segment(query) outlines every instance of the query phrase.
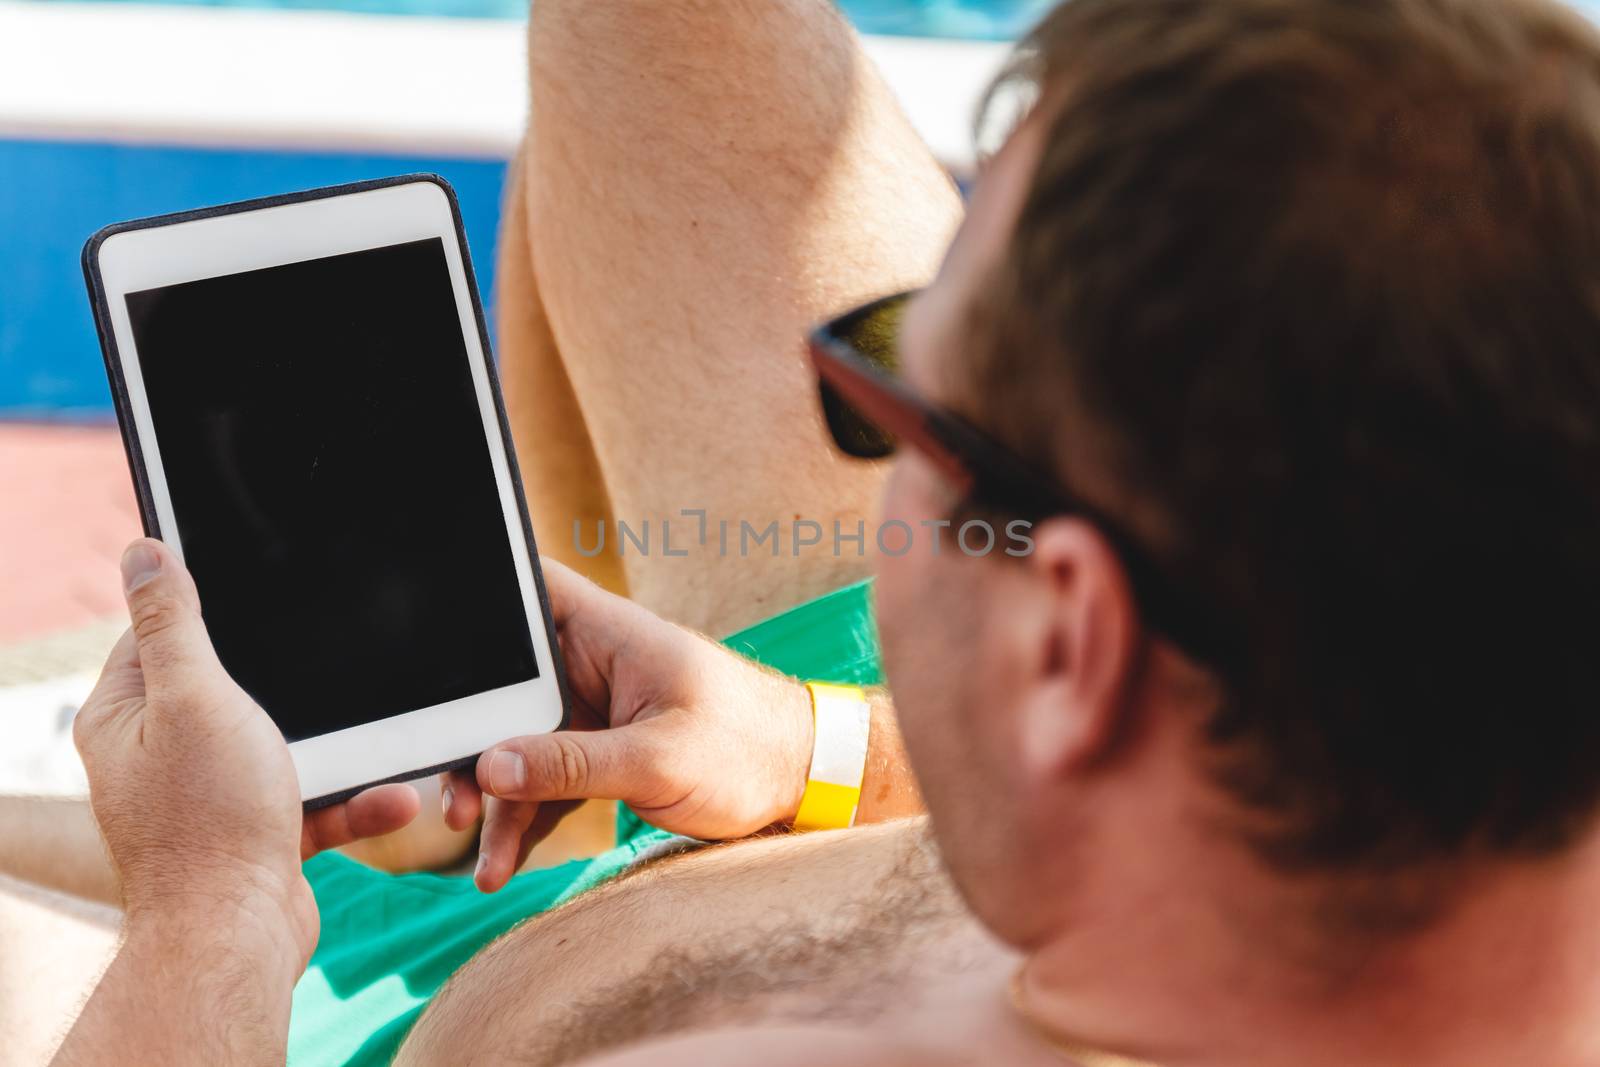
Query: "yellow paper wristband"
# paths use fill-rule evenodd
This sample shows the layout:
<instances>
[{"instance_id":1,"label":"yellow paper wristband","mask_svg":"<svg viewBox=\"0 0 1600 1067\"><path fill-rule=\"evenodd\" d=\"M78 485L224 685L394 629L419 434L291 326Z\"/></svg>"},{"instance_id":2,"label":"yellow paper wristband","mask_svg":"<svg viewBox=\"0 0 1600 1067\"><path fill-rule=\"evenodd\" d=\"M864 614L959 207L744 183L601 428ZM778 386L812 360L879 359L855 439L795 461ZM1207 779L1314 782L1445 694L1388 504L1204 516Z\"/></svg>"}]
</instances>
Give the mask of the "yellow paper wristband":
<instances>
[{"instance_id":1,"label":"yellow paper wristband","mask_svg":"<svg viewBox=\"0 0 1600 1067\"><path fill-rule=\"evenodd\" d=\"M870 727L870 706L863 690L857 687L808 682L814 714L815 736L812 761L807 784L794 823L797 830L845 829L853 824L859 804L865 770Z\"/></svg>"}]
</instances>

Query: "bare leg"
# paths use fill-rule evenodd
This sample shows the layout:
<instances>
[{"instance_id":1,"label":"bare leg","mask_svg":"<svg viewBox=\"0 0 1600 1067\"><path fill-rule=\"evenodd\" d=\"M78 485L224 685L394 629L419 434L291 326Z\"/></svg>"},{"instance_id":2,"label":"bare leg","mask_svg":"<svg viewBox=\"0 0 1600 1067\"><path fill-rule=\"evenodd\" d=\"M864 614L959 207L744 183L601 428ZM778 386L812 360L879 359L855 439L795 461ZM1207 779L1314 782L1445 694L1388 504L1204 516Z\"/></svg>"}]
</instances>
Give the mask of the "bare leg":
<instances>
[{"instance_id":1,"label":"bare leg","mask_svg":"<svg viewBox=\"0 0 1600 1067\"><path fill-rule=\"evenodd\" d=\"M824 0L757 5L679 0L606 6L550 0L537 6L529 28L533 115L523 151L511 169L501 233L496 311L508 408L540 550L672 618L718 636L864 575L865 560L819 547L800 560L783 544L779 555L666 557L660 520L679 520L678 547L694 525L679 509L704 508L709 522L789 523L802 516L849 531L872 510L881 473L836 457L824 440L798 342L810 321L863 299L921 282L931 273L961 210L952 185L916 137L837 15ZM569 818L529 859L534 865L603 848L608 824L598 811ZM616 520L657 526L653 554L618 557ZM598 526L610 533L605 551L594 557L576 549L575 523L590 548Z\"/></svg>"},{"instance_id":2,"label":"bare leg","mask_svg":"<svg viewBox=\"0 0 1600 1067\"><path fill-rule=\"evenodd\" d=\"M23 880L41 888L108 905L118 904L119 896L117 882L86 799L73 797L0 796L0 876Z\"/></svg>"},{"instance_id":3,"label":"bare leg","mask_svg":"<svg viewBox=\"0 0 1600 1067\"><path fill-rule=\"evenodd\" d=\"M826 443L800 341L810 322L865 299L921 283L931 275L961 212L958 197L827 0L637 0L600 4L585 0L539 0L530 23L531 122L526 147L533 164L523 176L533 277L522 295L502 287L501 308L542 306L576 404L573 412L534 320L503 335L506 374L523 455L548 551L570 534L572 519L611 513L632 527L655 525L651 555L623 555L627 589L639 602L693 627L720 635L866 574L866 561L849 548L837 558L831 550L832 522L849 532L872 514L882 472L835 456ZM803 517L824 525L828 540L796 560L787 541L775 559L764 546L746 558L697 547L685 559L664 556L660 522L675 520L674 549L683 547L694 524L679 513L689 507L757 529ZM594 463L564 458L550 438L580 424L592 438ZM578 484L595 470L603 477L605 494ZM545 471L538 454L549 446L555 470Z\"/></svg>"},{"instance_id":4,"label":"bare leg","mask_svg":"<svg viewBox=\"0 0 1600 1067\"><path fill-rule=\"evenodd\" d=\"M495 310L501 354L501 377L526 494L541 553L571 566L612 591L627 593L620 561L614 551L587 557L576 550L572 527L575 521L590 529L612 521L609 497L584 417L552 336L533 271L527 215L527 161L521 151L508 172L499 240Z\"/></svg>"},{"instance_id":5,"label":"bare leg","mask_svg":"<svg viewBox=\"0 0 1600 1067\"><path fill-rule=\"evenodd\" d=\"M12 878L55 893L68 894L87 902L118 906L120 897L116 876L105 853L88 801L82 797L0 796L0 878ZM395 871L439 868L453 862L470 842L471 834L456 834L443 826L442 818L436 818L412 837L405 831L359 842L342 851L373 866ZM424 813L440 811L437 780L414 783L425 795Z\"/></svg>"}]
</instances>

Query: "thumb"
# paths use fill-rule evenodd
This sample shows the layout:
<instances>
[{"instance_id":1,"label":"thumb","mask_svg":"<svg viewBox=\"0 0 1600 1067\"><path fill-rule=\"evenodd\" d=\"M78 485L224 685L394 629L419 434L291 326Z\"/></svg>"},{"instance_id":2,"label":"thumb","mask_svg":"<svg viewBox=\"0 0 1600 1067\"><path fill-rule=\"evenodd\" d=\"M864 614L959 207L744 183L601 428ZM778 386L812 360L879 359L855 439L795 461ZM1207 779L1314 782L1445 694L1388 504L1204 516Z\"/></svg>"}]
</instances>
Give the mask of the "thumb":
<instances>
[{"instance_id":1,"label":"thumb","mask_svg":"<svg viewBox=\"0 0 1600 1067\"><path fill-rule=\"evenodd\" d=\"M499 744L483 753L477 764L477 781L485 793L508 800L539 802L557 800L612 799L638 804L656 804L671 787L660 757L662 753L647 722L611 730L527 736Z\"/></svg>"},{"instance_id":2,"label":"thumb","mask_svg":"<svg viewBox=\"0 0 1600 1067\"><path fill-rule=\"evenodd\" d=\"M140 539L129 546L121 560L123 583L147 694L156 708L217 679L223 674L200 614L200 600L192 578L170 547L153 539Z\"/></svg>"}]
</instances>

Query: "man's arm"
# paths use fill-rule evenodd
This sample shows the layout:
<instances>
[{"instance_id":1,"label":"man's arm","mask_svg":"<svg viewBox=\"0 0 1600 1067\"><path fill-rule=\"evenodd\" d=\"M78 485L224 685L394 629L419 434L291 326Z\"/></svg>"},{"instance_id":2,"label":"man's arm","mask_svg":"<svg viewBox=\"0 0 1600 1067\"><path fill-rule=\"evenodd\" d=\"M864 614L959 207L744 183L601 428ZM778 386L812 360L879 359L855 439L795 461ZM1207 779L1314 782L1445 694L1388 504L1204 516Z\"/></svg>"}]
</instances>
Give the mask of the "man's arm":
<instances>
[{"instance_id":1,"label":"man's arm","mask_svg":"<svg viewBox=\"0 0 1600 1067\"><path fill-rule=\"evenodd\" d=\"M218 1065L285 1063L291 994L303 966L296 937L271 916L277 902L241 900L191 902L129 918L118 952L53 1061L59 1067L117 1064Z\"/></svg>"},{"instance_id":2,"label":"man's arm","mask_svg":"<svg viewBox=\"0 0 1600 1067\"><path fill-rule=\"evenodd\" d=\"M924 811L921 795L906 752L893 705L887 690L881 688L870 691L871 719L867 759L855 825L863 825L920 814Z\"/></svg>"},{"instance_id":3,"label":"man's arm","mask_svg":"<svg viewBox=\"0 0 1600 1067\"><path fill-rule=\"evenodd\" d=\"M133 628L115 647L93 692L74 722L74 736L88 776L92 809L114 868L125 912L123 939L115 958L55 1058L57 1065L149 1064L184 1066L284 1063L292 989L316 943L319 916L300 863L319 850L400 828L418 813L417 794L405 786L383 786L305 817L288 748L272 720L227 676L209 642L192 580L175 555L161 543L147 540L133 544L123 559L124 582Z\"/></svg>"},{"instance_id":4,"label":"man's arm","mask_svg":"<svg viewBox=\"0 0 1600 1067\"><path fill-rule=\"evenodd\" d=\"M619 799L655 826L709 841L734 838L793 821L806 787L815 738L811 698L804 686L602 589L554 561L545 560L546 583L564 657L575 714L575 730L508 740L485 751L475 767L447 775L444 798L447 824L460 829L483 813L482 854L476 876L478 887L490 892L504 886L535 842L552 828L564 807L585 799ZM865 823L918 813L922 806L887 695L874 694L868 757L858 822Z\"/></svg>"}]
</instances>

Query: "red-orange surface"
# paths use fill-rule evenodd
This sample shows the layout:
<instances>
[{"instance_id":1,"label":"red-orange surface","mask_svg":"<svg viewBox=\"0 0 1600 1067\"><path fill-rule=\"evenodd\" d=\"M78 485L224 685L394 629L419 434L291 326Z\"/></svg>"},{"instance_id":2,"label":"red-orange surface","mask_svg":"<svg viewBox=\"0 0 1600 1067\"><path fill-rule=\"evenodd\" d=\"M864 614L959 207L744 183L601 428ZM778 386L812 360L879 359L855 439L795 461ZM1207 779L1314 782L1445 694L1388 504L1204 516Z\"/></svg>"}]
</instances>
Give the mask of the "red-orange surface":
<instances>
[{"instance_id":1,"label":"red-orange surface","mask_svg":"<svg viewBox=\"0 0 1600 1067\"><path fill-rule=\"evenodd\" d=\"M124 611L118 580L118 561L125 545L140 534L140 521L121 443L116 427L82 427L0 422L0 643L7 643L70 629Z\"/></svg>"}]
</instances>

